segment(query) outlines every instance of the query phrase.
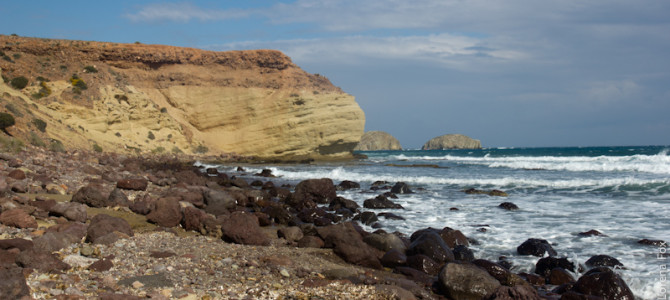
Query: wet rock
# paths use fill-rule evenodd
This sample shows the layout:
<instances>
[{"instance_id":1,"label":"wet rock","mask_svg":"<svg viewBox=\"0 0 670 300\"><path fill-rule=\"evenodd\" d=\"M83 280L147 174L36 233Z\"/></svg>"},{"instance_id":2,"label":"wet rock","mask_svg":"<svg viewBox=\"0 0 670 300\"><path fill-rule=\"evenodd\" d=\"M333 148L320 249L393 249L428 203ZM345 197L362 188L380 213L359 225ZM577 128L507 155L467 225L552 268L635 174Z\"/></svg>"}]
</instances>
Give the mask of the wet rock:
<instances>
[{"instance_id":1,"label":"wet rock","mask_svg":"<svg viewBox=\"0 0 670 300\"><path fill-rule=\"evenodd\" d=\"M181 208L179 203L179 199L175 197L167 197L165 198L161 198L156 201L154 209L147 215L147 220L158 225L162 227L172 227L176 226L180 224L183 217L182 215Z\"/></svg>"},{"instance_id":2,"label":"wet rock","mask_svg":"<svg viewBox=\"0 0 670 300\"><path fill-rule=\"evenodd\" d=\"M420 271L430 275L436 275L440 272L441 264L439 264L427 256L419 254L417 255L411 255L406 258L406 265L412 268Z\"/></svg>"},{"instance_id":3,"label":"wet rock","mask_svg":"<svg viewBox=\"0 0 670 300\"><path fill-rule=\"evenodd\" d=\"M605 236L600 232L594 229L592 229L590 230L585 232L581 232L577 234L580 236Z\"/></svg>"},{"instance_id":4,"label":"wet rock","mask_svg":"<svg viewBox=\"0 0 670 300\"><path fill-rule=\"evenodd\" d=\"M505 192L500 190L492 190L488 191L480 190L474 188L470 188L463 191L464 193L469 194L485 194L491 196L501 196L506 197L509 195Z\"/></svg>"},{"instance_id":5,"label":"wet rock","mask_svg":"<svg viewBox=\"0 0 670 300\"><path fill-rule=\"evenodd\" d=\"M325 178L320 179L310 179L302 181L296 185L293 197L299 202L306 201L312 201L316 203L328 204L337 197L336 193L336 189L331 179Z\"/></svg>"},{"instance_id":6,"label":"wet rock","mask_svg":"<svg viewBox=\"0 0 670 300\"><path fill-rule=\"evenodd\" d=\"M288 227L280 228L277 232L278 237L283 238L289 242L295 242L301 240L304 236L302 231L299 227L293 226L292 227Z\"/></svg>"},{"instance_id":7,"label":"wet rock","mask_svg":"<svg viewBox=\"0 0 670 300\"><path fill-rule=\"evenodd\" d=\"M155 199L148 195L144 195L144 196L136 198L134 202L133 203L129 205L129 209L135 213L142 215L146 215L148 214L154 209L155 205L156 199Z\"/></svg>"},{"instance_id":8,"label":"wet rock","mask_svg":"<svg viewBox=\"0 0 670 300\"><path fill-rule=\"evenodd\" d=\"M440 236L436 233L432 231L426 231L417 236L412 235L414 238L408 248L407 253L408 256L421 254L427 256L435 261L439 264L442 264L446 262L451 262L456 261L451 250Z\"/></svg>"},{"instance_id":9,"label":"wet rock","mask_svg":"<svg viewBox=\"0 0 670 300\"><path fill-rule=\"evenodd\" d=\"M380 261L384 267L393 268L397 267L398 266L403 266L407 264L407 257L404 253L400 251L395 249L390 249L392 250L387 251L382 257Z\"/></svg>"},{"instance_id":10,"label":"wet rock","mask_svg":"<svg viewBox=\"0 0 670 300\"><path fill-rule=\"evenodd\" d=\"M373 287L375 287L375 293L387 297L386 299L409 300L413 300L417 299L413 293L401 287L394 285L378 284Z\"/></svg>"},{"instance_id":11,"label":"wet rock","mask_svg":"<svg viewBox=\"0 0 670 300\"><path fill-rule=\"evenodd\" d=\"M404 217L397 215L393 213L385 212L377 214L380 217L384 217L385 219L396 220L406 220Z\"/></svg>"},{"instance_id":12,"label":"wet rock","mask_svg":"<svg viewBox=\"0 0 670 300\"><path fill-rule=\"evenodd\" d=\"M599 267L589 271L579 278L572 288L572 291L586 295L602 297L605 299L610 299L631 300L635 299L633 293L620 276L607 267Z\"/></svg>"},{"instance_id":13,"label":"wet rock","mask_svg":"<svg viewBox=\"0 0 670 300\"><path fill-rule=\"evenodd\" d=\"M241 212L233 212L227 220L224 221L221 228L223 235L222 237L225 241L239 244L250 245L269 245L269 239L261 229L257 217L252 214Z\"/></svg>"},{"instance_id":14,"label":"wet rock","mask_svg":"<svg viewBox=\"0 0 670 300\"><path fill-rule=\"evenodd\" d=\"M336 211L342 208L345 208L352 212L358 212L359 206L355 201L343 198L344 197L337 197L330 203L329 208L330 210L334 210Z\"/></svg>"},{"instance_id":15,"label":"wet rock","mask_svg":"<svg viewBox=\"0 0 670 300\"><path fill-rule=\"evenodd\" d=\"M475 259L473 251L468 248L467 246L461 245L457 245L453 250L454 257L456 260L463 261L472 261Z\"/></svg>"},{"instance_id":16,"label":"wet rock","mask_svg":"<svg viewBox=\"0 0 670 300\"><path fill-rule=\"evenodd\" d=\"M254 176L269 177L276 177L276 176L272 174L272 170L268 169L264 169L259 173L254 174Z\"/></svg>"},{"instance_id":17,"label":"wet rock","mask_svg":"<svg viewBox=\"0 0 670 300\"><path fill-rule=\"evenodd\" d=\"M244 189L248 188L250 186L249 183L245 180L241 178L234 176L230 179L230 184L233 186L238 187Z\"/></svg>"},{"instance_id":18,"label":"wet rock","mask_svg":"<svg viewBox=\"0 0 670 300\"><path fill-rule=\"evenodd\" d=\"M518 210L519 208L518 206L513 203L509 202L503 202L497 207L507 210Z\"/></svg>"},{"instance_id":19,"label":"wet rock","mask_svg":"<svg viewBox=\"0 0 670 300\"><path fill-rule=\"evenodd\" d=\"M90 184L86 186L79 189L72 197L71 202L75 202L85 204L91 207L103 207L112 206L115 204L109 202L109 195L104 192L104 188L100 185L96 184Z\"/></svg>"},{"instance_id":20,"label":"wet rock","mask_svg":"<svg viewBox=\"0 0 670 300\"><path fill-rule=\"evenodd\" d=\"M518 285L513 287L507 286L500 286L488 297L484 299L488 300L538 300L542 299L538 294L536 289L529 285Z\"/></svg>"},{"instance_id":21,"label":"wet rock","mask_svg":"<svg viewBox=\"0 0 670 300\"><path fill-rule=\"evenodd\" d=\"M356 182L345 180L338 184L336 188L339 191L341 191L353 189L358 189L360 188L360 184Z\"/></svg>"},{"instance_id":22,"label":"wet rock","mask_svg":"<svg viewBox=\"0 0 670 300\"><path fill-rule=\"evenodd\" d=\"M368 235L363 238L364 242L373 247L384 252L394 249L399 251L402 253L406 252L407 247L401 238L394 234L390 233L374 233Z\"/></svg>"},{"instance_id":23,"label":"wet rock","mask_svg":"<svg viewBox=\"0 0 670 300\"><path fill-rule=\"evenodd\" d=\"M209 175L217 175L219 173L217 168L206 168L205 173Z\"/></svg>"},{"instance_id":24,"label":"wet rock","mask_svg":"<svg viewBox=\"0 0 670 300\"><path fill-rule=\"evenodd\" d=\"M204 193L204 200L206 204L205 211L215 216L229 213L229 211L235 208L237 204L237 200L229 193L225 191L221 191L212 189L207 189Z\"/></svg>"},{"instance_id":25,"label":"wet rock","mask_svg":"<svg viewBox=\"0 0 670 300\"><path fill-rule=\"evenodd\" d=\"M87 230L86 239L88 242L97 243L103 243L101 239L107 235L111 234L115 232L119 232L125 235L129 236L133 236L133 232L128 222L123 219L111 216L104 214L99 214L92 218L89 226Z\"/></svg>"},{"instance_id":26,"label":"wet rock","mask_svg":"<svg viewBox=\"0 0 670 300\"><path fill-rule=\"evenodd\" d=\"M535 273L545 277L547 277L553 268L560 268L574 272L575 270L575 265L566 258L546 257L540 259L536 264Z\"/></svg>"},{"instance_id":27,"label":"wet rock","mask_svg":"<svg viewBox=\"0 0 670 300\"><path fill-rule=\"evenodd\" d=\"M320 238L316 236L304 236L304 237L300 239L297 243L298 247L303 248L323 248L325 244L323 240Z\"/></svg>"},{"instance_id":28,"label":"wet rock","mask_svg":"<svg viewBox=\"0 0 670 300\"><path fill-rule=\"evenodd\" d=\"M404 194L413 193L409 185L403 182L398 182L391 188L391 192L397 194Z\"/></svg>"},{"instance_id":29,"label":"wet rock","mask_svg":"<svg viewBox=\"0 0 670 300\"><path fill-rule=\"evenodd\" d=\"M0 268L0 299L21 299L22 297L26 297L30 299L30 289L27 284L22 269L14 266L10 268Z\"/></svg>"},{"instance_id":30,"label":"wet rock","mask_svg":"<svg viewBox=\"0 0 670 300\"><path fill-rule=\"evenodd\" d=\"M279 205L269 205L271 206L264 207L261 211L269 216L275 223L285 225L290 221L292 217L288 211L283 207Z\"/></svg>"},{"instance_id":31,"label":"wet rock","mask_svg":"<svg viewBox=\"0 0 670 300\"><path fill-rule=\"evenodd\" d=\"M606 255L595 255L590 258L585 262L586 266L591 267L598 267L602 266L607 267L623 267L623 265L620 261L613 257Z\"/></svg>"},{"instance_id":32,"label":"wet rock","mask_svg":"<svg viewBox=\"0 0 670 300\"><path fill-rule=\"evenodd\" d=\"M540 239L530 238L523 243L517 247L517 253L520 255L531 255L541 257L546 253L550 256L556 256L557 254L553 248L546 240Z\"/></svg>"},{"instance_id":33,"label":"wet rock","mask_svg":"<svg viewBox=\"0 0 670 300\"><path fill-rule=\"evenodd\" d=\"M123 179L118 181L116 185L117 188L128 190L141 191L145 191L147 188L148 184L148 180L143 178L130 178L126 179Z\"/></svg>"},{"instance_id":34,"label":"wet rock","mask_svg":"<svg viewBox=\"0 0 670 300\"><path fill-rule=\"evenodd\" d=\"M488 273L502 284L506 286L514 286L527 284L523 278L511 272L506 268L498 263L493 262L488 260L481 259L477 259L472 261L473 264L487 271Z\"/></svg>"},{"instance_id":35,"label":"wet rock","mask_svg":"<svg viewBox=\"0 0 670 300\"><path fill-rule=\"evenodd\" d=\"M441 286L446 292L446 295L454 299L479 300L492 294L501 286L499 282L484 270L472 264L460 263L447 263L439 273L439 282Z\"/></svg>"},{"instance_id":36,"label":"wet rock","mask_svg":"<svg viewBox=\"0 0 670 300\"><path fill-rule=\"evenodd\" d=\"M574 277L567 271L562 268L559 267L552 269L549 273L546 279L548 284L555 285L560 285L570 283L575 281Z\"/></svg>"},{"instance_id":37,"label":"wet rock","mask_svg":"<svg viewBox=\"0 0 670 300\"><path fill-rule=\"evenodd\" d=\"M30 268L38 270L42 272L52 272L68 270L70 266L59 259L57 255L44 251L32 248L21 252L16 258L16 263L21 267L26 268Z\"/></svg>"},{"instance_id":38,"label":"wet rock","mask_svg":"<svg viewBox=\"0 0 670 300\"><path fill-rule=\"evenodd\" d=\"M6 226L21 228L37 228L38 225L34 217L33 217L20 208L15 208L17 209L12 209L5 211L0 214L0 223Z\"/></svg>"},{"instance_id":39,"label":"wet rock","mask_svg":"<svg viewBox=\"0 0 670 300\"><path fill-rule=\"evenodd\" d=\"M384 196L380 195L372 199L368 199L364 201L364 205L362 205L366 208L373 209L402 209L404 208L400 205L395 203L389 200Z\"/></svg>"},{"instance_id":40,"label":"wet rock","mask_svg":"<svg viewBox=\"0 0 670 300\"><path fill-rule=\"evenodd\" d=\"M395 272L405 275L409 279L422 285L426 287L430 287L434 286L437 282L436 276L432 276L418 270L409 267L399 266L394 269Z\"/></svg>"},{"instance_id":41,"label":"wet rock","mask_svg":"<svg viewBox=\"0 0 670 300\"><path fill-rule=\"evenodd\" d=\"M364 212L359 214L354 217L354 220L359 221L363 224L366 225L370 225L378 221L378 219L375 213L373 212Z\"/></svg>"},{"instance_id":42,"label":"wet rock","mask_svg":"<svg viewBox=\"0 0 670 300\"><path fill-rule=\"evenodd\" d=\"M459 245L469 246L470 244L467 237L460 231L448 227L444 227L439 233L439 234L447 245L449 247L453 249L454 248Z\"/></svg>"},{"instance_id":43,"label":"wet rock","mask_svg":"<svg viewBox=\"0 0 670 300\"><path fill-rule=\"evenodd\" d=\"M297 215L297 216L302 222L309 223L314 223L315 219L325 216L326 212L326 211L320 208L303 208Z\"/></svg>"},{"instance_id":44,"label":"wet rock","mask_svg":"<svg viewBox=\"0 0 670 300\"><path fill-rule=\"evenodd\" d=\"M333 251L347 262L367 267L378 269L382 267L380 262L372 248L365 243L360 235L351 222L344 223L317 228L318 235L324 240L326 247L333 248Z\"/></svg>"},{"instance_id":45,"label":"wet rock","mask_svg":"<svg viewBox=\"0 0 670 300\"><path fill-rule=\"evenodd\" d=\"M87 206L83 204L75 202L59 202L52 206L49 210L50 213L57 216L62 216L71 221L84 223L87 219Z\"/></svg>"},{"instance_id":46,"label":"wet rock","mask_svg":"<svg viewBox=\"0 0 670 300\"><path fill-rule=\"evenodd\" d=\"M667 247L667 243L666 242L662 240L658 240L642 239L637 242L638 244L655 246L660 247Z\"/></svg>"},{"instance_id":47,"label":"wet rock","mask_svg":"<svg viewBox=\"0 0 670 300\"><path fill-rule=\"evenodd\" d=\"M524 279L529 283L535 286L540 286L545 284L546 283L546 279L542 276L535 274L525 273L521 272L523 273L519 273L519 276Z\"/></svg>"}]
</instances>

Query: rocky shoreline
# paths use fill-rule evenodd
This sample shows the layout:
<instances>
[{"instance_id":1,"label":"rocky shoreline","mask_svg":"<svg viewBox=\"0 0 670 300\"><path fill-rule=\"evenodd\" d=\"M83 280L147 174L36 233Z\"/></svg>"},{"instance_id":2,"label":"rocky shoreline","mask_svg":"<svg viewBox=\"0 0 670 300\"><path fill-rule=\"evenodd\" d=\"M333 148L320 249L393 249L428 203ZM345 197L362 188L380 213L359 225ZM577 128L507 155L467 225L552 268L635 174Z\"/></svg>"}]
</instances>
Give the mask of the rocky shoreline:
<instances>
[{"instance_id":1,"label":"rocky shoreline","mask_svg":"<svg viewBox=\"0 0 670 300\"><path fill-rule=\"evenodd\" d=\"M399 213L362 211L356 202L337 196L337 190L361 189L360 184L350 181L335 183L328 178L305 180L294 186L284 185L268 170L250 175L241 168L226 175L213 168L198 168L193 156L138 156L80 151L50 152L40 148L29 148L20 153L0 153L0 299L408 299L634 299L632 292L612 268L622 267L615 258L604 255L594 256L584 268L559 255L546 240L530 238L516 249L519 254L540 256L534 274L511 272L509 263L503 258L496 262L475 258L468 246L475 241L453 228L426 228L407 236L378 229L368 233L359 224L374 225L377 218L401 218L401 208L391 199L413 191L407 184L378 182L371 186L379 195L364 202L366 209L390 209ZM235 165L242 158L225 156L226 164ZM591 268L579 278L574 278L575 270ZM502 191L486 193L492 196L504 196ZM514 204L508 203L503 209L514 209Z\"/></svg>"}]
</instances>

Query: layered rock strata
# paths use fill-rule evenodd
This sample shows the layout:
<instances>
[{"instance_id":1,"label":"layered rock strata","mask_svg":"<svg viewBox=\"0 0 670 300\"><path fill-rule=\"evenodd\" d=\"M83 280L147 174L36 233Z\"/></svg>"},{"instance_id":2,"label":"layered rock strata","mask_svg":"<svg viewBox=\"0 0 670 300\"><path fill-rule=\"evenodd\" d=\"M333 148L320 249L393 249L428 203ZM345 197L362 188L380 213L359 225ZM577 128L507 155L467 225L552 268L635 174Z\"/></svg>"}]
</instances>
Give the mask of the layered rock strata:
<instances>
[{"instance_id":1,"label":"layered rock strata","mask_svg":"<svg viewBox=\"0 0 670 300\"><path fill-rule=\"evenodd\" d=\"M389 133L381 131L370 131L364 133L358 145L353 150L364 151L391 150L402 150L402 148L399 141Z\"/></svg>"}]
</instances>

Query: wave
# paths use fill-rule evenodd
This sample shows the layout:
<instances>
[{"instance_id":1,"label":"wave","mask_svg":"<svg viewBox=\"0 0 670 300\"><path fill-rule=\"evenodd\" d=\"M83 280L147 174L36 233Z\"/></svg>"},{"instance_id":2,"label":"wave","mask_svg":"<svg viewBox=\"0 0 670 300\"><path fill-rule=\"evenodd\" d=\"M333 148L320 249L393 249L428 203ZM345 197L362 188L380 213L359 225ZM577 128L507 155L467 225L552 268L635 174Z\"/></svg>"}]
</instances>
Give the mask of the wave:
<instances>
[{"instance_id":1,"label":"wave","mask_svg":"<svg viewBox=\"0 0 670 300\"><path fill-rule=\"evenodd\" d=\"M547 170L582 172L590 171L601 172L641 172L655 174L665 174L670 175L670 156L667 155L668 151L667 149L655 155L608 156L510 156L496 157L488 154L480 157L450 155L438 156L409 156L404 154L373 158L372 161L379 162L392 160L409 161L442 161L446 163L459 164L481 165L496 168Z\"/></svg>"}]
</instances>

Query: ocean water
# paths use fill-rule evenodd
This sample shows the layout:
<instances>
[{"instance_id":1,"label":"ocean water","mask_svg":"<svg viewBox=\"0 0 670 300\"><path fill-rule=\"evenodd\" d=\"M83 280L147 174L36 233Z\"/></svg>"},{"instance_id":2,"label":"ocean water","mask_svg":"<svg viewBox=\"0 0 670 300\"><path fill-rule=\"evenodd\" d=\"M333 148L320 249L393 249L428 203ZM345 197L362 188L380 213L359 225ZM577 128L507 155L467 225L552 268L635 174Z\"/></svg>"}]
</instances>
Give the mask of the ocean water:
<instances>
[{"instance_id":1,"label":"ocean water","mask_svg":"<svg viewBox=\"0 0 670 300\"><path fill-rule=\"evenodd\" d=\"M409 184L415 193L401 195L393 201L404 206L405 210L375 210L375 212L389 211L405 217L405 221L379 219L387 232L398 231L407 234L426 227L442 228L447 226L461 231L479 244L470 246L476 257L497 261L501 255L513 263L515 272L533 272L537 257L516 255L516 247L529 238L539 238L548 240L561 257L567 257L577 264L582 264L593 255L604 254L616 257L626 268L617 271L639 299L653 299L667 297L670 289L665 272L670 262L670 257L658 256L667 249L661 247L641 245L636 242L643 238L670 241L670 146L636 146L627 147L513 148L491 148L478 150L382 151L360 152L369 158L354 162L301 165L286 165L248 166L248 174L268 167L283 181L295 184L301 180L313 178L330 178L337 184L344 179L361 183L361 189L339 192L340 196L357 201L362 206L364 199L374 198L379 193L368 190L374 181L403 182ZM469 188L486 190L499 189L508 193L509 197L494 197L486 195L468 195L462 191ZM503 202L512 202L520 208L516 211L507 211L496 207ZM582 237L577 233L596 229L607 236ZM234 174L233 167L220 166L221 170Z\"/></svg>"}]
</instances>

